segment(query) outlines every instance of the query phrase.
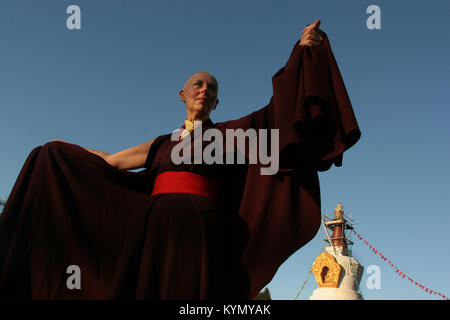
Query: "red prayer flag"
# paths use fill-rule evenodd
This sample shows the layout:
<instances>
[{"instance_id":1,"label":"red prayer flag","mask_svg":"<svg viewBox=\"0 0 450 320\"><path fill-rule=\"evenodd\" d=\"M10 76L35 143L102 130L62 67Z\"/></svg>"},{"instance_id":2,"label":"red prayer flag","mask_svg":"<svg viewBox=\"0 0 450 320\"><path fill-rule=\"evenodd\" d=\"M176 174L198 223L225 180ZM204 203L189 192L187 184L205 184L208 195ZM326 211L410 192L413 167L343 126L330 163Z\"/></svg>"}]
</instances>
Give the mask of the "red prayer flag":
<instances>
[{"instance_id":1,"label":"red prayer flag","mask_svg":"<svg viewBox=\"0 0 450 320\"><path fill-rule=\"evenodd\" d=\"M379 254L380 256L383 260L388 262L392 267L396 269L396 273L403 278L407 278L409 281L427 292L427 293L436 295L437 294L443 298L443 299L450 300L450 299L441 293L437 292L425 287L419 283L415 281L412 278L408 277L402 272L389 260L380 252L373 247L368 241L364 240L363 239L356 231L353 231L361 241L362 239L364 243L369 246L369 247L375 254Z\"/></svg>"}]
</instances>

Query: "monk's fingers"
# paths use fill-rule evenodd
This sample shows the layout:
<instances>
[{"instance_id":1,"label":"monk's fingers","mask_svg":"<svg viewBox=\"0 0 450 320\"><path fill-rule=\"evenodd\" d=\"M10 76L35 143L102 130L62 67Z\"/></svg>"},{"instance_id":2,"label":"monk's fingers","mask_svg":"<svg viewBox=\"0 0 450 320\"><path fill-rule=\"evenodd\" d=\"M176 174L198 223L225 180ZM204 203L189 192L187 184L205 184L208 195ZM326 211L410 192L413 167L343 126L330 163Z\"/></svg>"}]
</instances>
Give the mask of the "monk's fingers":
<instances>
[{"instance_id":1,"label":"monk's fingers","mask_svg":"<svg viewBox=\"0 0 450 320\"><path fill-rule=\"evenodd\" d=\"M318 28L319 27L321 22L320 19L318 19L311 25L315 28Z\"/></svg>"},{"instance_id":2,"label":"monk's fingers","mask_svg":"<svg viewBox=\"0 0 450 320\"><path fill-rule=\"evenodd\" d=\"M312 29L313 31L313 29L312 25L309 25L303 29L302 34L304 34L311 31Z\"/></svg>"},{"instance_id":3,"label":"monk's fingers","mask_svg":"<svg viewBox=\"0 0 450 320\"><path fill-rule=\"evenodd\" d=\"M311 37L319 39L323 39L324 37L324 33L320 30L314 29L310 29L303 33L302 34L302 38L305 37Z\"/></svg>"},{"instance_id":4,"label":"monk's fingers","mask_svg":"<svg viewBox=\"0 0 450 320\"><path fill-rule=\"evenodd\" d=\"M320 34L316 33L310 33L305 37L310 40L319 41L323 40L323 38Z\"/></svg>"},{"instance_id":5,"label":"monk's fingers","mask_svg":"<svg viewBox=\"0 0 450 320\"><path fill-rule=\"evenodd\" d=\"M301 46L308 46L313 47L317 46L321 44L321 41L311 40L304 39L306 40L301 40L299 44Z\"/></svg>"},{"instance_id":6,"label":"monk's fingers","mask_svg":"<svg viewBox=\"0 0 450 320\"><path fill-rule=\"evenodd\" d=\"M314 33L310 32L312 33L307 33L302 36L300 40L300 45L304 45L313 46L319 45L322 42L323 38L322 36L316 33Z\"/></svg>"},{"instance_id":7,"label":"monk's fingers","mask_svg":"<svg viewBox=\"0 0 450 320\"><path fill-rule=\"evenodd\" d=\"M315 33L309 33L304 35L303 35L301 39L301 42L307 41L316 42L320 43L323 39L324 38L320 35Z\"/></svg>"},{"instance_id":8,"label":"monk's fingers","mask_svg":"<svg viewBox=\"0 0 450 320\"><path fill-rule=\"evenodd\" d=\"M322 30L321 31L318 27L320 24L320 20L316 20L316 22L304 28L300 41L300 46L304 45L311 46L315 46L320 45L320 44L323 40L325 36L325 35Z\"/></svg>"},{"instance_id":9,"label":"monk's fingers","mask_svg":"<svg viewBox=\"0 0 450 320\"><path fill-rule=\"evenodd\" d=\"M318 29L320 25L320 19L317 19L314 23L306 26L303 30L302 34L308 31L309 30L314 29Z\"/></svg>"}]
</instances>

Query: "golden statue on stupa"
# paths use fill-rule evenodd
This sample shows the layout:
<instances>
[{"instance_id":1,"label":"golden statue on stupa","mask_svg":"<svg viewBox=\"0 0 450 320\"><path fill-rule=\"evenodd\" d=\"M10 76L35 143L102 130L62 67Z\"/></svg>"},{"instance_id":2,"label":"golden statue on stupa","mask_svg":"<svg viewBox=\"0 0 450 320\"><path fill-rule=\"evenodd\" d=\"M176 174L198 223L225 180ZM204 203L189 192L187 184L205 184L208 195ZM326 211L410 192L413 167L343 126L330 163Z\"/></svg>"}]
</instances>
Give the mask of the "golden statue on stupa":
<instances>
[{"instance_id":1,"label":"golden statue on stupa","mask_svg":"<svg viewBox=\"0 0 450 320\"><path fill-rule=\"evenodd\" d=\"M335 220L343 220L343 215L344 213L342 209L343 209L343 207L340 203L339 201L336 207L334 212L334 216Z\"/></svg>"}]
</instances>

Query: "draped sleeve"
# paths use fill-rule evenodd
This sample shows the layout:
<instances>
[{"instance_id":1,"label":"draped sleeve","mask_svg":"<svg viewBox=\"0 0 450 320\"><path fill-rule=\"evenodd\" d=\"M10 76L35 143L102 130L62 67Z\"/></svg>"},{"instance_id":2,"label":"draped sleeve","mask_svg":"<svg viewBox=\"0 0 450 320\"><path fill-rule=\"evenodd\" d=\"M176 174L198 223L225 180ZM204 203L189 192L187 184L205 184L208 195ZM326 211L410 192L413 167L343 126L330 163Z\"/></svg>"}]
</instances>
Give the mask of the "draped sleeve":
<instances>
[{"instance_id":1,"label":"draped sleeve","mask_svg":"<svg viewBox=\"0 0 450 320\"><path fill-rule=\"evenodd\" d=\"M279 129L280 171L289 171L299 166L310 165L319 171L328 170L332 165L341 166L343 153L357 142L361 135L348 94L327 37L326 36L321 45L315 47L301 46L296 43L285 66L274 75L272 80L273 90L273 95L268 105L261 109L239 119L225 122L219 125L231 129L241 128L245 130L249 128L260 129Z\"/></svg>"},{"instance_id":2,"label":"draped sleeve","mask_svg":"<svg viewBox=\"0 0 450 320\"><path fill-rule=\"evenodd\" d=\"M324 171L330 169L332 165L341 166L343 153L357 142L360 137L360 131L341 75L330 46L327 36L317 47L300 46L296 43L285 66L273 76L273 95L268 105L242 118L216 124L223 129L279 129L279 169L276 175L260 175L261 164L250 164L247 171L244 189L238 212L248 228L249 235L242 259L250 278L251 285L250 296L254 296L272 279L280 265L292 254L311 240L316 234L320 226L320 189L317 171Z\"/></svg>"}]
</instances>

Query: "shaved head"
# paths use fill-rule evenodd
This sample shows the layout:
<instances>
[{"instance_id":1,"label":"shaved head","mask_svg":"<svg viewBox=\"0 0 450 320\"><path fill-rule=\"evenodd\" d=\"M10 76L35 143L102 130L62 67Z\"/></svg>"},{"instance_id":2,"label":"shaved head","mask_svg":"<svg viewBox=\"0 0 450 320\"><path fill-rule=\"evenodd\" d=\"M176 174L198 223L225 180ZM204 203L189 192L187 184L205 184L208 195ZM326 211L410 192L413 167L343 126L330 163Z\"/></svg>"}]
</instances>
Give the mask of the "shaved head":
<instances>
[{"instance_id":1,"label":"shaved head","mask_svg":"<svg viewBox=\"0 0 450 320\"><path fill-rule=\"evenodd\" d=\"M195 80L196 76L201 75L207 75L211 77L215 83L218 89L218 82L214 76L211 73L207 72L197 72L193 74L186 80L186 81L183 88L185 90L187 86L191 81Z\"/></svg>"}]
</instances>

